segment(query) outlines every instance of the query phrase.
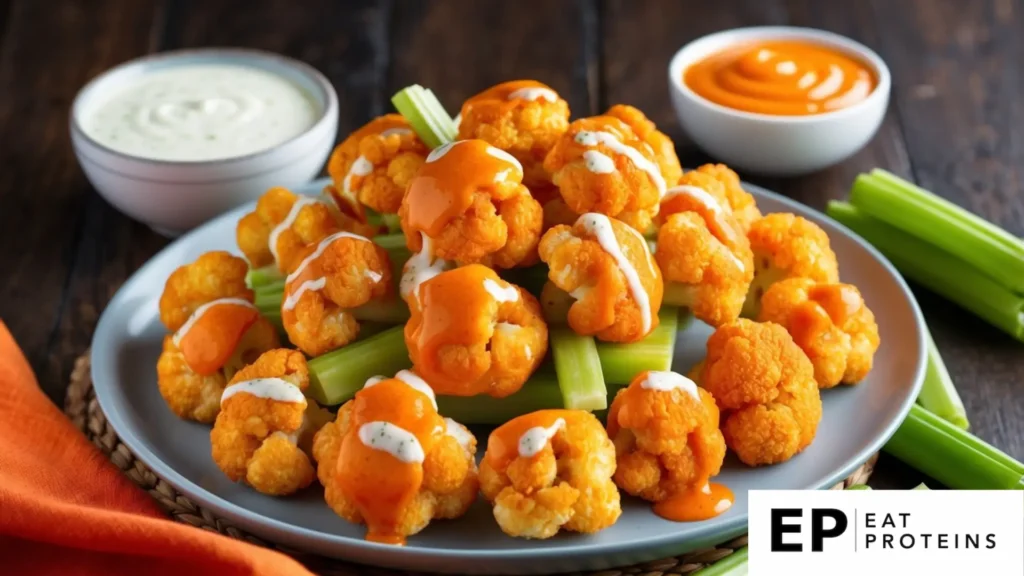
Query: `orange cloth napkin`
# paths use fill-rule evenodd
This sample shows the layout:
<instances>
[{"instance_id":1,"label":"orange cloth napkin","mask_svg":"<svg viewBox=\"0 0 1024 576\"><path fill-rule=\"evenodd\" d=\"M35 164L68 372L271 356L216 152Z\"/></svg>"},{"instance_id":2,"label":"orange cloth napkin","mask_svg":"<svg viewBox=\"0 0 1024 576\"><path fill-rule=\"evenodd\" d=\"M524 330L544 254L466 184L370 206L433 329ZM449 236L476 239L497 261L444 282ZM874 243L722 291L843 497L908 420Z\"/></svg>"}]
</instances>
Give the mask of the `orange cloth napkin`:
<instances>
[{"instance_id":1,"label":"orange cloth napkin","mask_svg":"<svg viewBox=\"0 0 1024 576\"><path fill-rule=\"evenodd\" d=\"M168 520L151 498L114 467L42 393L27 361L4 324L0 320L0 574L95 574L251 575L309 576L310 572L286 555Z\"/></svg>"}]
</instances>

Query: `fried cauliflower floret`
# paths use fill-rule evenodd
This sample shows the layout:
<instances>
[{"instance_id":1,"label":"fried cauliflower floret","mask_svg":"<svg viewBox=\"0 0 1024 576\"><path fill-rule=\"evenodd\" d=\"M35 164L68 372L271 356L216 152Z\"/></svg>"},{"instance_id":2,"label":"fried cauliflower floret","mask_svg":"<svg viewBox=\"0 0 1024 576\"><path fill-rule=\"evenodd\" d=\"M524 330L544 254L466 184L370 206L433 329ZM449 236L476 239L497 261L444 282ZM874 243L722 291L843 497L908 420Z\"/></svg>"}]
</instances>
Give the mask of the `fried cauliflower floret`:
<instances>
[{"instance_id":1,"label":"fried cauliflower floret","mask_svg":"<svg viewBox=\"0 0 1024 576\"><path fill-rule=\"evenodd\" d=\"M754 274L753 257L749 243L724 200L721 184L709 177L695 172L690 172L683 176L680 187L670 189L662 202L658 217L659 223L658 241L655 256L667 284L666 291L671 294L673 304L690 307L696 317L713 326L717 326L736 319L740 313Z\"/></svg>"},{"instance_id":2,"label":"fried cauliflower floret","mask_svg":"<svg viewBox=\"0 0 1024 576\"><path fill-rule=\"evenodd\" d=\"M524 184L532 190L536 186L550 184L550 177L544 169L543 164L545 157L568 127L570 113L568 104L551 88L539 82L528 80L519 80L498 84L468 99L462 106L459 127L459 139L480 139L511 154L519 160L524 169Z\"/></svg>"},{"instance_id":3,"label":"fried cauliflower floret","mask_svg":"<svg viewBox=\"0 0 1024 576\"><path fill-rule=\"evenodd\" d=\"M363 237L342 232L329 236L316 245L305 248L297 270L287 278L282 306L282 322L291 342L308 355L315 356L346 345L355 339L359 331L359 324L352 314L351 309L389 296L392 292L391 267L387 253L383 248Z\"/></svg>"},{"instance_id":4,"label":"fried cauliflower floret","mask_svg":"<svg viewBox=\"0 0 1024 576\"><path fill-rule=\"evenodd\" d=\"M635 134L628 124L613 116L598 116L574 121L545 159L544 167L551 175L569 209L579 214L595 212L619 219L643 232L650 226L652 216L657 210L659 199L667 187L655 154L647 143Z\"/></svg>"},{"instance_id":5,"label":"fried cauliflower floret","mask_svg":"<svg viewBox=\"0 0 1024 576\"><path fill-rule=\"evenodd\" d=\"M336 188L346 195L357 198L360 203L380 213L397 213L407 186L424 161L428 152L427 148L414 132L405 118L398 114L388 114L377 118L352 133L333 151L327 168Z\"/></svg>"},{"instance_id":6,"label":"fried cauliflower floret","mask_svg":"<svg viewBox=\"0 0 1024 576\"><path fill-rule=\"evenodd\" d=\"M707 357L695 373L698 384L712 394L721 411L722 429L727 446L746 464L752 466L784 462L803 450L813 441L822 412L821 402L811 362L782 326L772 323L758 323L743 318L717 328L707 343Z\"/></svg>"},{"instance_id":7,"label":"fried cauliflower floret","mask_svg":"<svg viewBox=\"0 0 1024 576\"><path fill-rule=\"evenodd\" d=\"M612 106L605 114L619 119L631 127L636 135L650 146L654 153L655 158L667 186L670 187L676 185L683 173L673 142L667 135L657 130L656 125L645 116L642 111L632 106L619 104Z\"/></svg>"},{"instance_id":8,"label":"fried cauliflower floret","mask_svg":"<svg viewBox=\"0 0 1024 576\"><path fill-rule=\"evenodd\" d=\"M532 264L536 258L536 247L543 226L543 212L541 206L521 183L522 169L518 161L507 153L480 140L464 140L434 150L409 187L399 211L401 226L411 251L420 252L423 241L421 233L431 237L433 256L462 265L478 263L497 268L508 268Z\"/></svg>"},{"instance_id":9,"label":"fried cauliflower floret","mask_svg":"<svg viewBox=\"0 0 1024 576\"><path fill-rule=\"evenodd\" d=\"M299 446L300 436L314 434L313 424L306 416L309 403L302 394L308 385L308 371L304 356L296 350L276 349L264 353L252 364L242 369L233 377L222 402L222 408L211 431L212 459L231 481L244 481L258 491L270 495L288 495L308 486L314 481L315 472L309 457Z\"/></svg>"},{"instance_id":10,"label":"fried cauliflower floret","mask_svg":"<svg viewBox=\"0 0 1024 576\"><path fill-rule=\"evenodd\" d=\"M543 360L547 350L548 332L536 298L526 291L499 278L494 271L481 265L470 265L442 273L423 283L419 290L418 298L411 303L412 317L405 327L405 341L416 372L438 393L463 396L484 394L502 398L518 391Z\"/></svg>"},{"instance_id":11,"label":"fried cauliflower floret","mask_svg":"<svg viewBox=\"0 0 1024 576\"><path fill-rule=\"evenodd\" d=\"M754 275L742 313L745 318L758 318L763 293L774 283L788 278L799 277L809 278L818 282L835 283L839 281L839 273L837 259L831 248L828 236L820 227L802 217L787 213L767 214L753 223L747 235L754 258Z\"/></svg>"},{"instance_id":12,"label":"fried cauliflower floret","mask_svg":"<svg viewBox=\"0 0 1024 576\"><path fill-rule=\"evenodd\" d=\"M158 385L161 394L173 412L182 418L211 423L220 409L220 396L227 382L239 368L255 359L261 353L279 345L276 329L251 306L254 293L245 286L246 262L225 252L209 252L201 256L193 263L177 268L167 280L159 305L161 320L173 332L164 338L162 351L157 364ZM215 303L227 299L222 305Z\"/></svg>"},{"instance_id":13,"label":"fried cauliflower floret","mask_svg":"<svg viewBox=\"0 0 1024 576\"><path fill-rule=\"evenodd\" d=\"M426 396L396 379L388 379L366 387L340 409L334 422L326 424L316 435L313 442L313 453L317 463L317 475L325 490L325 500L334 512L348 521L368 525L367 539L397 543L425 528L432 519L454 519L464 514L476 498L479 488L477 467L475 461L476 439L468 429L453 420L440 417ZM386 446L371 448L361 442L360 429L366 422L357 422L357 414L365 413L365 420L409 422L418 428L417 441L423 452L422 462L402 462L386 451ZM422 480L418 483L408 481L417 467L422 471Z\"/></svg>"},{"instance_id":14,"label":"fried cauliflower floret","mask_svg":"<svg viewBox=\"0 0 1024 576\"><path fill-rule=\"evenodd\" d=\"M540 257L549 267L549 281L576 300L568 310L568 324L575 332L613 342L633 342L641 339L657 327L663 292L662 276L645 240L636 230L618 221L600 214L590 213L579 217L574 226L559 225L546 232L539 246Z\"/></svg>"},{"instance_id":15,"label":"fried cauliflower floret","mask_svg":"<svg viewBox=\"0 0 1024 576\"><path fill-rule=\"evenodd\" d=\"M878 328L873 315L855 286L847 284L818 283L806 278L793 278L775 283L762 298L759 320L774 322L785 327L811 361L819 388L830 388L840 384L856 384L866 376L872 367L874 354L880 343Z\"/></svg>"},{"instance_id":16,"label":"fried cauliflower floret","mask_svg":"<svg viewBox=\"0 0 1024 576\"><path fill-rule=\"evenodd\" d=\"M697 172L713 177L723 185L726 197L737 221L743 230L747 231L753 223L762 216L752 195L743 189L739 176L724 164L706 164L696 168Z\"/></svg>"},{"instance_id":17,"label":"fried cauliflower floret","mask_svg":"<svg viewBox=\"0 0 1024 576\"><path fill-rule=\"evenodd\" d=\"M585 533L593 533L613 525L621 513L619 492L612 480L616 465L615 448L598 420L588 412L573 410L545 410L521 416L496 429L489 438L487 451L480 465L480 487L486 499L492 503L494 516L501 529L510 536L542 539L552 537L561 530Z\"/></svg>"},{"instance_id":18,"label":"fried cauliflower floret","mask_svg":"<svg viewBox=\"0 0 1024 576\"><path fill-rule=\"evenodd\" d=\"M725 440L719 429L719 410L712 395L682 375L669 372L645 372L638 375L628 388L618 393L610 408L607 429L616 449L617 464L614 480L620 488L630 494L657 503L691 488L699 488L720 471L726 452Z\"/></svg>"}]
</instances>

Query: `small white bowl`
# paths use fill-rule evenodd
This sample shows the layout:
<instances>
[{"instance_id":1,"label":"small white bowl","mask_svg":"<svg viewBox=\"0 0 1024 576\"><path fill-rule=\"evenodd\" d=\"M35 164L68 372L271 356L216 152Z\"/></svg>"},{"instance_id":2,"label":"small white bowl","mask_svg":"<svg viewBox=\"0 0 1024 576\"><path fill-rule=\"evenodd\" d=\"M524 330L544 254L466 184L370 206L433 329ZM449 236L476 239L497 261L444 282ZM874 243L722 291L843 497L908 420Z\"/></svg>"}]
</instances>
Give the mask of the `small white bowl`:
<instances>
[{"instance_id":1,"label":"small white bowl","mask_svg":"<svg viewBox=\"0 0 1024 576\"><path fill-rule=\"evenodd\" d=\"M337 134L338 98L329 81L313 67L299 61L272 53L245 49L203 49L170 52L133 60L101 74L80 90L73 103L70 118L71 140L78 160L91 183L103 197L123 213L148 225L161 234L176 236L234 207L254 199L273 186L294 187L307 182L319 173L332 149ZM312 97L320 112L318 120L305 132L274 147L242 156L206 161L171 161L142 158L116 151L95 141L82 128L80 121L94 106L102 104L107 96L150 72L189 64L235 64L259 68L291 80Z\"/></svg>"},{"instance_id":2,"label":"small white bowl","mask_svg":"<svg viewBox=\"0 0 1024 576\"><path fill-rule=\"evenodd\" d=\"M767 26L734 29L707 35L684 45L672 58L668 71L671 98L682 128L698 146L710 155L740 170L766 175L793 176L813 172L840 162L856 153L872 138L883 120L888 103L891 84L890 72L880 57L866 46L835 33L810 28ZM784 116L745 112L721 106L694 93L683 81L684 71L691 65L719 51L745 42L766 40L801 40L833 48L853 56L870 67L877 78L877 86L866 99L847 108L821 114L802 116Z\"/></svg>"}]
</instances>

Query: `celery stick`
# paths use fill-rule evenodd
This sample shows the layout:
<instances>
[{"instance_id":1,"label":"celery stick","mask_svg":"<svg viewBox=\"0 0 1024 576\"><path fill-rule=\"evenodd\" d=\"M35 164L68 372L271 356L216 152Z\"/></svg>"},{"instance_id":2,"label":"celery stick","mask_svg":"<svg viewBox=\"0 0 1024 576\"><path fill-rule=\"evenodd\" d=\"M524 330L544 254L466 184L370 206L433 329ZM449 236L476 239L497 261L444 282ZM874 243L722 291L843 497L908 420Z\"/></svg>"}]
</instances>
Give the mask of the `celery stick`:
<instances>
[{"instance_id":1,"label":"celery stick","mask_svg":"<svg viewBox=\"0 0 1024 576\"><path fill-rule=\"evenodd\" d=\"M663 299L663 305L676 306L674 307L688 308L692 306L696 295L696 290L691 286L675 282L666 282L664 286Z\"/></svg>"},{"instance_id":2,"label":"celery stick","mask_svg":"<svg viewBox=\"0 0 1024 576\"><path fill-rule=\"evenodd\" d=\"M733 552L729 555L711 565L691 573L691 576L745 576L748 572L748 547L743 547Z\"/></svg>"},{"instance_id":3,"label":"celery stick","mask_svg":"<svg viewBox=\"0 0 1024 576\"><path fill-rule=\"evenodd\" d=\"M1024 489L1024 465L978 438L915 404L906 419L884 447L884 451L949 487L953 489Z\"/></svg>"},{"instance_id":4,"label":"celery stick","mask_svg":"<svg viewBox=\"0 0 1024 576\"><path fill-rule=\"evenodd\" d=\"M250 287L254 289L261 286L283 280L284 276L275 264L271 264L257 269L250 268L246 276L246 284Z\"/></svg>"},{"instance_id":5,"label":"celery stick","mask_svg":"<svg viewBox=\"0 0 1024 576\"><path fill-rule=\"evenodd\" d=\"M404 327L398 326L379 333L364 340L360 340L339 349L311 359L308 363L310 374L310 384L307 393L322 405L337 405L349 399L365 384L366 380L375 375L392 375L403 369L411 368L411 364L404 339Z\"/></svg>"},{"instance_id":6,"label":"celery stick","mask_svg":"<svg viewBox=\"0 0 1024 576\"><path fill-rule=\"evenodd\" d=\"M605 380L608 384L628 384L641 372L649 370L666 371L671 369L677 333L680 328L679 309L672 307L663 307L659 313L660 322L658 327L644 339L638 342L625 344L598 342L596 346ZM685 312L685 322L689 322L690 315Z\"/></svg>"},{"instance_id":7,"label":"celery stick","mask_svg":"<svg viewBox=\"0 0 1024 576\"><path fill-rule=\"evenodd\" d=\"M435 148L454 140L457 133L453 121L432 93L418 85L413 85L402 90L392 97L392 102L395 107L409 122L415 131L429 148Z\"/></svg>"},{"instance_id":8,"label":"celery stick","mask_svg":"<svg viewBox=\"0 0 1024 576\"><path fill-rule=\"evenodd\" d=\"M252 288L255 295L265 294L283 293L285 287L285 283L284 279L275 281Z\"/></svg>"},{"instance_id":9,"label":"celery stick","mask_svg":"<svg viewBox=\"0 0 1024 576\"><path fill-rule=\"evenodd\" d=\"M854 484L847 487L846 490L871 490L871 487L865 484Z\"/></svg>"},{"instance_id":10,"label":"celery stick","mask_svg":"<svg viewBox=\"0 0 1024 576\"><path fill-rule=\"evenodd\" d=\"M391 234L401 233L401 224L399 216L396 214L381 214L382 223L383 223Z\"/></svg>"},{"instance_id":11,"label":"celery stick","mask_svg":"<svg viewBox=\"0 0 1024 576\"><path fill-rule=\"evenodd\" d=\"M877 248L906 276L970 311L1019 340L1024 342L1024 298L1016 296L962 260L896 228L868 216L850 204L834 201L829 203L827 210L828 215L851 229Z\"/></svg>"},{"instance_id":12,"label":"celery stick","mask_svg":"<svg viewBox=\"0 0 1024 576\"><path fill-rule=\"evenodd\" d=\"M362 306L352 309L352 314L357 320L378 322L391 325L399 324L403 324L410 318L410 312L408 307L405 302L396 296L382 300L372 300Z\"/></svg>"},{"instance_id":13,"label":"celery stick","mask_svg":"<svg viewBox=\"0 0 1024 576\"><path fill-rule=\"evenodd\" d=\"M607 408L607 391L595 342L593 337L579 335L567 328L552 328L549 333L550 347L563 400L563 406L570 409L599 410Z\"/></svg>"},{"instance_id":14,"label":"celery stick","mask_svg":"<svg viewBox=\"0 0 1024 576\"><path fill-rule=\"evenodd\" d=\"M931 334L926 330L926 337L928 348L928 363L925 381L917 400L922 407L948 421L962 429L967 430L969 426L964 406L933 340Z\"/></svg>"},{"instance_id":15,"label":"celery stick","mask_svg":"<svg viewBox=\"0 0 1024 576\"><path fill-rule=\"evenodd\" d=\"M554 374L537 372L533 375L518 392L503 398L496 398L484 395L467 397L438 395L437 401L440 414L465 424L500 425L518 416L539 410L564 408L562 394L557 378ZM613 397L621 387L614 387L609 390L609 399ZM599 411L594 414L601 419L603 412Z\"/></svg>"},{"instance_id":16,"label":"celery stick","mask_svg":"<svg viewBox=\"0 0 1024 576\"><path fill-rule=\"evenodd\" d=\"M389 256L394 251L402 249L408 250L407 249L406 239L403 233L391 233L389 234L376 236L371 240L375 243L389 251Z\"/></svg>"},{"instance_id":17,"label":"celery stick","mask_svg":"<svg viewBox=\"0 0 1024 576\"><path fill-rule=\"evenodd\" d=\"M900 229L970 264L1005 288L1017 294L1024 294L1024 242L999 229L994 225L936 196L890 174L873 173L857 176L850 195L850 203L868 215Z\"/></svg>"},{"instance_id":18,"label":"celery stick","mask_svg":"<svg viewBox=\"0 0 1024 576\"><path fill-rule=\"evenodd\" d=\"M263 314L277 312L279 315L283 299L283 290L279 292L256 293L254 303L257 309Z\"/></svg>"}]
</instances>

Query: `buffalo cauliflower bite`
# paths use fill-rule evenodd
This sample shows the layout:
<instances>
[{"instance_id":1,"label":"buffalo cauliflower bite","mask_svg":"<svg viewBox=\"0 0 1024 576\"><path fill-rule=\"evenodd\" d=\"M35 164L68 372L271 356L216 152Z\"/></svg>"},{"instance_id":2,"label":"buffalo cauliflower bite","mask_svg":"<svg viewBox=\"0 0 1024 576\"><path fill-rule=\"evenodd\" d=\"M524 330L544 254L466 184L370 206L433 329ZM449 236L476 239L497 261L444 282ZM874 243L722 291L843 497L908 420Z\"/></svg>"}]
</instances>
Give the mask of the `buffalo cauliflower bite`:
<instances>
[{"instance_id":1,"label":"buffalo cauliflower bite","mask_svg":"<svg viewBox=\"0 0 1024 576\"><path fill-rule=\"evenodd\" d=\"M290 341L309 356L316 356L346 345L355 339L359 331L359 325L350 310L391 294L391 267L386 250L364 237L345 232L338 232L307 248L294 272L286 278L281 318Z\"/></svg>"},{"instance_id":2,"label":"buffalo cauliflower bite","mask_svg":"<svg viewBox=\"0 0 1024 576\"><path fill-rule=\"evenodd\" d=\"M752 195L743 189L739 176L724 164L706 164L696 168L697 172L713 177L723 185L725 195L737 221L743 231L747 231L754 221L758 220L762 216Z\"/></svg>"},{"instance_id":3,"label":"buffalo cauliflower bite","mask_svg":"<svg viewBox=\"0 0 1024 576\"><path fill-rule=\"evenodd\" d=\"M481 265L470 265L441 273L419 286L418 296L411 304L412 317L405 326L405 340L415 370L439 394L466 396L481 394L503 397L518 391L539 365L546 354L548 333L536 298L524 290L503 280L492 270Z\"/></svg>"},{"instance_id":4,"label":"buffalo cauliflower bite","mask_svg":"<svg viewBox=\"0 0 1024 576\"><path fill-rule=\"evenodd\" d=\"M676 185L683 173L673 142L667 135L657 130L656 125L645 116L641 110L631 106L622 104L613 106L605 114L617 118L630 126L636 135L650 146L654 153L655 158L667 186L670 187Z\"/></svg>"},{"instance_id":5,"label":"buffalo cauliflower bite","mask_svg":"<svg viewBox=\"0 0 1024 576\"><path fill-rule=\"evenodd\" d=\"M499 268L509 268L533 263L543 223L542 207L521 183L523 175L522 167L513 156L481 140L465 140L447 144L432 151L423 166L410 183L399 212L402 227L409 249L418 253L425 244L424 237L428 237L433 257L453 261L460 265L478 263Z\"/></svg>"},{"instance_id":6,"label":"buffalo cauliflower bite","mask_svg":"<svg viewBox=\"0 0 1024 576\"><path fill-rule=\"evenodd\" d=\"M760 320L778 323L787 329L794 340L811 360L819 388L830 388L840 383L855 384L864 378L871 369L874 355L880 343L878 329L873 314L867 306L857 288L848 284L819 283L806 278L793 278L776 283L767 290L761 301Z\"/></svg>"},{"instance_id":7,"label":"buffalo cauliflower bite","mask_svg":"<svg viewBox=\"0 0 1024 576\"><path fill-rule=\"evenodd\" d=\"M839 281L839 273L837 259L831 248L828 236L820 227L802 217L787 213L767 214L753 223L747 235L754 260L754 276L741 314L749 319L758 317L763 294L775 282L789 278L798 277L808 278L818 282L835 283Z\"/></svg>"},{"instance_id":8,"label":"buffalo cauliflower bite","mask_svg":"<svg viewBox=\"0 0 1024 576\"><path fill-rule=\"evenodd\" d=\"M212 459L231 481L244 481L258 491L270 495L288 495L308 486L314 481L315 472L308 454L299 446L309 443L318 426L323 425L329 415L303 396L303 392L308 385L308 370L303 355L295 350L278 349L265 352L252 364L239 370L223 393L222 408L211 431Z\"/></svg>"},{"instance_id":9,"label":"buffalo cauliflower bite","mask_svg":"<svg viewBox=\"0 0 1024 576\"><path fill-rule=\"evenodd\" d=\"M344 195L355 198L362 204L380 213L397 213L407 186L425 160L428 150L412 129L407 120L399 114L387 114L373 120L348 136L332 153L327 169L336 187Z\"/></svg>"},{"instance_id":10,"label":"buffalo cauliflower bite","mask_svg":"<svg viewBox=\"0 0 1024 576\"><path fill-rule=\"evenodd\" d=\"M336 203L339 199L327 189L322 197L311 197L297 195L284 188L277 187L269 190L260 197L253 212L247 214L240 219L236 228L236 243L254 269L274 264L284 273L290 273L301 259L301 252L308 246L339 230L346 230L366 234L375 233L375 229L359 221L359 215L348 214L349 209L342 211Z\"/></svg>"},{"instance_id":11,"label":"buffalo cauliflower bite","mask_svg":"<svg viewBox=\"0 0 1024 576\"><path fill-rule=\"evenodd\" d=\"M722 185L711 177L697 172L689 172L683 176L679 186L670 189L663 200L657 218L659 225L657 248L655 256L667 284L666 291L673 304L689 307L696 317L715 327L736 319L740 313L754 274L753 256L748 241L725 202Z\"/></svg>"},{"instance_id":12,"label":"buffalo cauliflower bite","mask_svg":"<svg viewBox=\"0 0 1024 576\"><path fill-rule=\"evenodd\" d=\"M549 267L548 280L575 300L568 312L568 324L575 332L612 342L632 342L642 339L657 327L663 292L662 276L645 240L634 228L601 214L589 213L579 217L573 226L559 225L546 232L539 246L540 257Z\"/></svg>"},{"instance_id":13,"label":"buffalo cauliflower bite","mask_svg":"<svg viewBox=\"0 0 1024 576\"><path fill-rule=\"evenodd\" d=\"M414 373L402 370L392 379L374 378L339 410L335 421L326 425L316 434L313 445L318 477L325 488L325 501L337 514L348 521L367 525L367 540L403 545L406 537L418 533L433 519L454 519L465 513L476 498L479 487L475 458L477 440L464 426L437 413L433 391Z\"/></svg>"},{"instance_id":14,"label":"buffalo cauliflower bite","mask_svg":"<svg viewBox=\"0 0 1024 576\"><path fill-rule=\"evenodd\" d=\"M666 182L654 152L648 144L634 133L628 124L613 116L598 116L574 121L546 158L544 165L569 209L578 214L595 212L619 219L643 232L650 227L652 215L657 211L659 201L666 188Z\"/></svg>"},{"instance_id":15,"label":"buffalo cauliflower bite","mask_svg":"<svg viewBox=\"0 0 1024 576\"><path fill-rule=\"evenodd\" d=\"M739 319L717 329L708 341L706 360L694 371L698 384L712 394L722 414L722 430L727 446L746 464L752 466L784 462L803 450L813 441L822 413L821 401L811 362L782 326L772 323L759 323L746 319Z\"/></svg>"},{"instance_id":16,"label":"buffalo cauliflower bite","mask_svg":"<svg viewBox=\"0 0 1024 576\"><path fill-rule=\"evenodd\" d=\"M660 502L706 485L709 479L719 473L725 456L726 448L723 436L719 429L719 410L712 395L684 376L671 372L643 372L615 397L609 412L607 430L615 446L617 466L614 477L616 484L626 492L652 502Z\"/></svg>"},{"instance_id":17,"label":"buffalo cauliflower bite","mask_svg":"<svg viewBox=\"0 0 1024 576\"><path fill-rule=\"evenodd\" d=\"M543 410L517 417L494 430L489 437L487 450L480 465L480 487L485 497L493 506L493 514L503 532L514 537L543 539L552 537L561 530L592 534L614 524L621 513L619 492L611 478L616 468L615 448L598 419L588 412L577 410Z\"/></svg>"},{"instance_id":18,"label":"buffalo cauliflower bite","mask_svg":"<svg viewBox=\"0 0 1024 576\"><path fill-rule=\"evenodd\" d=\"M255 359L261 353L279 345L277 331L269 322L260 316L252 303L254 294L245 286L245 276L248 268L246 262L226 252L215 251L204 254L191 264L180 267L168 278L159 302L160 319L172 333L164 337L162 351L157 364L158 385L161 394L173 412L182 418L212 423L220 408L220 396L227 382L239 368Z\"/></svg>"},{"instance_id":19,"label":"buffalo cauliflower bite","mask_svg":"<svg viewBox=\"0 0 1024 576\"><path fill-rule=\"evenodd\" d=\"M550 178L543 166L544 159L555 143L568 127L570 112L567 102L548 86L534 80L518 80L498 84L470 98L463 104L460 116L459 139L479 139L511 154L522 164L524 173L523 182L531 191L536 186L550 185Z\"/></svg>"}]
</instances>

